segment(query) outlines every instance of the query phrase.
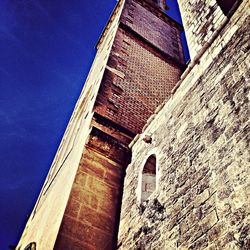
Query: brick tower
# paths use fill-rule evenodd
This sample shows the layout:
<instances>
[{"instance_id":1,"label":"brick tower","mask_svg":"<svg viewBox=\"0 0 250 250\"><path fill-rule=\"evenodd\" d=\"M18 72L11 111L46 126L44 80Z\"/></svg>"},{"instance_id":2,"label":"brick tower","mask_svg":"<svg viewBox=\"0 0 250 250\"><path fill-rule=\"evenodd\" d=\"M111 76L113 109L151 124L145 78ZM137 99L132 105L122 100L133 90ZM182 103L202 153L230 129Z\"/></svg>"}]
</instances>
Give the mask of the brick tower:
<instances>
[{"instance_id":1,"label":"brick tower","mask_svg":"<svg viewBox=\"0 0 250 250\"><path fill-rule=\"evenodd\" d=\"M131 159L131 153L128 146L136 134L140 133L148 118L163 101L170 95L171 91L179 79L184 67L184 62L180 34L183 28L164 13L165 1L141 0L119 0L97 44L97 53L83 90L79 98L40 195L20 241L17 249L23 249L29 245L38 249L114 249L116 244L124 176L126 168Z\"/></svg>"}]
</instances>

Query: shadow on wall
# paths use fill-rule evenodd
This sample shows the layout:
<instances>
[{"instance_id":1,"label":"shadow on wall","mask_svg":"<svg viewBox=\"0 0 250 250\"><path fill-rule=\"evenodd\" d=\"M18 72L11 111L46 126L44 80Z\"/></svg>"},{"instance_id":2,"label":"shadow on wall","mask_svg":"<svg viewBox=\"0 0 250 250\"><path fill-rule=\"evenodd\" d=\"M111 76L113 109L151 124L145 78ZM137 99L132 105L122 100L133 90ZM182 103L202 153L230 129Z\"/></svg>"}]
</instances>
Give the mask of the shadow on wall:
<instances>
[{"instance_id":1,"label":"shadow on wall","mask_svg":"<svg viewBox=\"0 0 250 250\"><path fill-rule=\"evenodd\" d=\"M169 8L170 9L166 10L166 14L171 17L176 21L182 25L182 22L181 15L177 1L178 0L173 0L171 1L167 1L167 5ZM187 42L184 30L181 34L181 43L182 41L184 55L185 63L188 63L190 59L189 51L188 49Z\"/></svg>"},{"instance_id":2,"label":"shadow on wall","mask_svg":"<svg viewBox=\"0 0 250 250\"><path fill-rule=\"evenodd\" d=\"M142 174L142 178L141 195L141 202L142 202L146 201L155 190L156 188L156 157L155 155L151 155L147 160L144 166Z\"/></svg>"}]
</instances>

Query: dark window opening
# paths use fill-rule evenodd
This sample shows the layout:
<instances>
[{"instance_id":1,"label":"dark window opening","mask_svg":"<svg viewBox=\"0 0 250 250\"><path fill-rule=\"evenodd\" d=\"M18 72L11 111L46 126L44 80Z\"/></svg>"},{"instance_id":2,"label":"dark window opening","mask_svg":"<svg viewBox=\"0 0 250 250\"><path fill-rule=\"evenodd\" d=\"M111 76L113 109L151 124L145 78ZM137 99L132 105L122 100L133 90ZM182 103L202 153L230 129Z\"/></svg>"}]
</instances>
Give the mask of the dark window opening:
<instances>
[{"instance_id":1,"label":"dark window opening","mask_svg":"<svg viewBox=\"0 0 250 250\"><path fill-rule=\"evenodd\" d=\"M155 191L156 187L156 159L155 155L151 155L147 160L145 165L143 169L142 175L142 179L141 202L148 200L149 196Z\"/></svg>"},{"instance_id":2,"label":"dark window opening","mask_svg":"<svg viewBox=\"0 0 250 250\"><path fill-rule=\"evenodd\" d=\"M36 250L36 244L37 243L33 242L31 243L27 246L26 246L25 250Z\"/></svg>"},{"instance_id":3,"label":"dark window opening","mask_svg":"<svg viewBox=\"0 0 250 250\"><path fill-rule=\"evenodd\" d=\"M240 1L241 0L217 0L217 2L221 9L224 14L224 15L228 16L229 15L231 10L236 8L236 7Z\"/></svg>"}]
</instances>

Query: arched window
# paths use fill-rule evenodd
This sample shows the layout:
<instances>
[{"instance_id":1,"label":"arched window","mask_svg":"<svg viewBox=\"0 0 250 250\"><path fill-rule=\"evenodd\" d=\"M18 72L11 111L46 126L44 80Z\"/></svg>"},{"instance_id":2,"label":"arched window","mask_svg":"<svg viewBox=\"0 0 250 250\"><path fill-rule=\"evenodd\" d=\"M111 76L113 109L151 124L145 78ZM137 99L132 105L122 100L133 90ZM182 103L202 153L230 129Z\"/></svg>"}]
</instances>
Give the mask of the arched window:
<instances>
[{"instance_id":1,"label":"arched window","mask_svg":"<svg viewBox=\"0 0 250 250\"><path fill-rule=\"evenodd\" d=\"M218 5L219 5L222 10L222 12L226 15L228 15L233 7L237 7L236 6L238 2L239 4L240 0L217 0Z\"/></svg>"},{"instance_id":2,"label":"arched window","mask_svg":"<svg viewBox=\"0 0 250 250\"><path fill-rule=\"evenodd\" d=\"M152 156L149 156L144 166L142 174L141 196L141 202L143 202L147 200L151 194L155 191L156 187L156 159L155 155L150 155Z\"/></svg>"},{"instance_id":3,"label":"arched window","mask_svg":"<svg viewBox=\"0 0 250 250\"><path fill-rule=\"evenodd\" d=\"M36 250L36 244L37 243L33 242L31 243L27 246L26 246L25 250Z\"/></svg>"}]
</instances>

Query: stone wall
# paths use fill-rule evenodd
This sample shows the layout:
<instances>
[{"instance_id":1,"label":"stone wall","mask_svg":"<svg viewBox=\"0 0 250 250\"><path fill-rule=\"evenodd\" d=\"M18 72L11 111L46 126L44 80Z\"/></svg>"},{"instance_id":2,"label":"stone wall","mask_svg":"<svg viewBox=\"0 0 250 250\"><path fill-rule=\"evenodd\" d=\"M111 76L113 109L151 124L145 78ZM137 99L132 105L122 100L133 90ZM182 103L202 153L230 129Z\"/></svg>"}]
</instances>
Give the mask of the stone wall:
<instances>
[{"instance_id":1,"label":"stone wall","mask_svg":"<svg viewBox=\"0 0 250 250\"><path fill-rule=\"evenodd\" d=\"M160 14L157 9L153 8L144 1L140 1L128 0L125 4L125 8L122 15L121 20L126 25L149 42L179 62L184 63L183 53L182 48L180 37L180 33L183 29L180 25L164 14Z\"/></svg>"},{"instance_id":2,"label":"stone wall","mask_svg":"<svg viewBox=\"0 0 250 250\"><path fill-rule=\"evenodd\" d=\"M188 1L180 0L178 1L185 31L185 36L186 34L191 59L193 59L216 31L222 23L226 18L221 9L218 5L216 0L202 0Z\"/></svg>"},{"instance_id":3,"label":"stone wall","mask_svg":"<svg viewBox=\"0 0 250 250\"><path fill-rule=\"evenodd\" d=\"M130 154L126 147L121 147L120 142L95 128L92 132L87 145L83 153L70 196L64 215L54 249L62 250L63 249L90 249L88 250L101 249L105 250L115 249L117 236L117 230L119 219L119 215L121 203L121 197L125 170L128 163Z\"/></svg>"},{"instance_id":4,"label":"stone wall","mask_svg":"<svg viewBox=\"0 0 250 250\"><path fill-rule=\"evenodd\" d=\"M124 188L118 248L126 250L133 249L211 249L250 249L250 154L249 149L250 135L250 62L249 1L244 0L224 28L200 59L198 64L194 65L187 76L181 80L179 87L170 99L150 119L150 123L132 147L132 162L127 169ZM158 181L157 190L150 196L148 201L141 203L139 194L141 187L140 179L144 165L148 157L152 154L156 154L157 162L156 176ZM152 138L152 142L144 140L146 136ZM193 1L183 1L188 3Z\"/></svg>"}]
</instances>

